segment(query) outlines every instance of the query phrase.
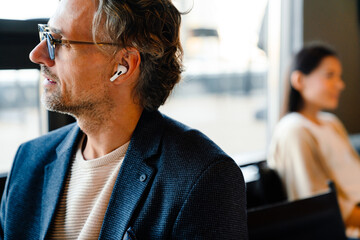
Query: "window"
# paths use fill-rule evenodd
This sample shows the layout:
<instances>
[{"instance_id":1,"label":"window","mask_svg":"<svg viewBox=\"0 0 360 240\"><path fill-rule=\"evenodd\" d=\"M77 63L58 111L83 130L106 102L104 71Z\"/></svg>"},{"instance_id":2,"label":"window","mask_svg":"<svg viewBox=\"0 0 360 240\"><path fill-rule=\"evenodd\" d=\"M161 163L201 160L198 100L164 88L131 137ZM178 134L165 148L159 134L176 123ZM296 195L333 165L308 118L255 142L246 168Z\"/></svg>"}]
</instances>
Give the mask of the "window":
<instances>
[{"instance_id":1,"label":"window","mask_svg":"<svg viewBox=\"0 0 360 240\"><path fill-rule=\"evenodd\" d=\"M14 70L22 68L30 62L27 56L30 52L24 52L23 56L17 58L13 57L14 61L8 61L9 57L7 54L3 54L7 47L13 44L12 40L6 39L8 34L6 26L2 26L0 33L1 44L0 51L0 62L5 63L11 62L10 66L0 65L0 72L0 148L1 150L0 173L9 171L13 159L17 149L21 143L36 137L40 135L42 131L42 124L40 116L39 91L39 83L40 75L38 70L34 69L26 69ZM48 18L53 12L58 3L56 0L35 0L31 1L21 0L6 1L1 3L0 14L0 19L12 19L23 20L33 18ZM32 30L37 36L37 27ZM24 50L20 46L17 51Z\"/></svg>"},{"instance_id":2,"label":"window","mask_svg":"<svg viewBox=\"0 0 360 240\"><path fill-rule=\"evenodd\" d=\"M38 84L39 74L37 70L2 70L0 73L0 130L1 134L0 141L2 160L0 166L0 172L5 172L9 169L16 150L20 143L40 135L40 125L38 93Z\"/></svg>"},{"instance_id":3,"label":"window","mask_svg":"<svg viewBox=\"0 0 360 240\"><path fill-rule=\"evenodd\" d=\"M0 11L0 19L13 19L22 20L36 18L48 18L54 13L56 8L58 4L58 0L33 0L29 1L25 0L13 0L9 1L2 1Z\"/></svg>"},{"instance_id":4,"label":"window","mask_svg":"<svg viewBox=\"0 0 360 240\"><path fill-rule=\"evenodd\" d=\"M181 11L185 11L192 7L191 12L183 17L182 40L184 51L184 60L185 70L182 81L175 89L169 100L160 110L166 114L192 127L199 129L213 140L226 152L240 162L244 154L264 152L267 144L267 86L268 62L266 50L258 47L265 44L261 38L263 33L261 29L264 19L267 4L267 0L242 1L226 0L222 1L208 0L185 0L174 2Z\"/></svg>"},{"instance_id":5,"label":"window","mask_svg":"<svg viewBox=\"0 0 360 240\"><path fill-rule=\"evenodd\" d=\"M288 23L287 29L295 29L290 21L282 17L287 10L283 5L291 5L289 1L277 1L259 0L247 1L225 0L221 1L209 0L173 0L174 4L183 12L192 8L189 14L183 16L181 36L185 53L184 60L185 70L182 81L175 89L165 105L160 108L162 112L192 127L199 129L213 140L240 164L253 157L257 160L264 160L270 130L274 124L279 103L279 85L281 62L280 50L286 45L281 32L284 22ZM20 67L16 67L0 71L0 139L2 159L0 163L0 172L8 171L17 148L23 142L38 136L46 131L43 125L39 101L39 70L12 70ZM49 18L54 12L59 0L15 0L1 3L0 19L16 19ZM0 69L4 69L1 62L8 63L6 58L0 51ZM294 7L294 12L299 12L302 8ZM288 53L292 46L288 46L284 51ZM28 51L23 50L27 56Z\"/></svg>"}]
</instances>

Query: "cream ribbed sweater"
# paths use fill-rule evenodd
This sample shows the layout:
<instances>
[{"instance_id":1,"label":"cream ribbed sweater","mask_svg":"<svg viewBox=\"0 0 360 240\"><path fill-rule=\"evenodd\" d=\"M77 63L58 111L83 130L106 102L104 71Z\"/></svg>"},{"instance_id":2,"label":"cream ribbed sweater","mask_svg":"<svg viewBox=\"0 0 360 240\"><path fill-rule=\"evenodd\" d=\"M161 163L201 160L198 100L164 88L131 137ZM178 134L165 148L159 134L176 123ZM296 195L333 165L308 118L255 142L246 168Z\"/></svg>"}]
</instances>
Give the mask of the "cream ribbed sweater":
<instances>
[{"instance_id":1,"label":"cream ribbed sweater","mask_svg":"<svg viewBox=\"0 0 360 240\"><path fill-rule=\"evenodd\" d=\"M98 239L104 217L113 188L126 152L129 144L129 142L112 152L100 158L89 160L84 160L82 153L80 144L75 156L68 176L66 180L64 191L61 197L56 213L55 218L52 224L49 235L49 239Z\"/></svg>"}]
</instances>

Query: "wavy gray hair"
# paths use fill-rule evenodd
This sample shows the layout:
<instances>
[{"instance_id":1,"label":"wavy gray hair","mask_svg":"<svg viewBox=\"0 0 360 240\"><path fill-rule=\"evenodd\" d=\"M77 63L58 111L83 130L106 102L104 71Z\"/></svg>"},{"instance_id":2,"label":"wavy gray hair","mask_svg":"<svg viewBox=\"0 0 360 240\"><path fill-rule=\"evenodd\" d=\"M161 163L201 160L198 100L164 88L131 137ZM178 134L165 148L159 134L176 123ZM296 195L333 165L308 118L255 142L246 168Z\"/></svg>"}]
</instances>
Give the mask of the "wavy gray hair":
<instances>
[{"instance_id":1,"label":"wavy gray hair","mask_svg":"<svg viewBox=\"0 0 360 240\"><path fill-rule=\"evenodd\" d=\"M134 88L134 96L136 101L143 107L148 110L154 110L164 103L175 85L180 79L183 70L182 61L183 52L179 35L181 20L181 14L175 7L170 0L97 0L98 4L98 8L95 14L93 24L93 38L99 33L112 42L118 42L120 48L133 47L137 49L140 53L141 58L140 69L140 76Z\"/></svg>"}]
</instances>

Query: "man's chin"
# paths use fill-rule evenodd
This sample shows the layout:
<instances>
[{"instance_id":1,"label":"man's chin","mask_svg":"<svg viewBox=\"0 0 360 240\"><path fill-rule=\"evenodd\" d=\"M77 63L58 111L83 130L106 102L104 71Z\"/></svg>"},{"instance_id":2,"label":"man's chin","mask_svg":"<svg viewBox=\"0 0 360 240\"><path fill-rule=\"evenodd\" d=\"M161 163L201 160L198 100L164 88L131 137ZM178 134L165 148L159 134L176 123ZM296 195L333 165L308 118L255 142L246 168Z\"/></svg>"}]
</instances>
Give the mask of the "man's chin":
<instances>
[{"instance_id":1,"label":"man's chin","mask_svg":"<svg viewBox=\"0 0 360 240\"><path fill-rule=\"evenodd\" d=\"M46 110L54 112L65 113L65 114L69 114L67 110L67 107L58 99L53 99L49 98L44 95L43 95L41 99L41 101Z\"/></svg>"},{"instance_id":2,"label":"man's chin","mask_svg":"<svg viewBox=\"0 0 360 240\"><path fill-rule=\"evenodd\" d=\"M76 115L68 110L68 109L61 108L52 106L51 107L49 106L45 106L46 110L51 111L49 112L54 112L64 114L69 115L75 118L76 118Z\"/></svg>"}]
</instances>

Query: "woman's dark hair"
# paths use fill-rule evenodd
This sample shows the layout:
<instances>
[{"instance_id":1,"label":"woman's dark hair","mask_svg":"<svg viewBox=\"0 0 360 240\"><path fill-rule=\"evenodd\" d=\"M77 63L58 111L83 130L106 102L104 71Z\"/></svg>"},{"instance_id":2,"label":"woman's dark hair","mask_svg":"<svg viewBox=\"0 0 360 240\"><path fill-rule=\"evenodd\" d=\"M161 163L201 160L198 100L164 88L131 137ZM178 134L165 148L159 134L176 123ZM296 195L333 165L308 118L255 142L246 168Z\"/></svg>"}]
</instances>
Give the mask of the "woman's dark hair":
<instances>
[{"instance_id":1,"label":"woman's dark hair","mask_svg":"<svg viewBox=\"0 0 360 240\"><path fill-rule=\"evenodd\" d=\"M306 75L310 74L313 71L318 67L324 58L331 56L338 57L336 52L328 46L321 44L312 44L306 46L299 51L294 57L292 62L286 83L284 98L284 104L282 114L282 116L290 112L296 112L300 110L303 106L303 100L300 93L291 85L291 74L295 71L299 71Z\"/></svg>"}]
</instances>

